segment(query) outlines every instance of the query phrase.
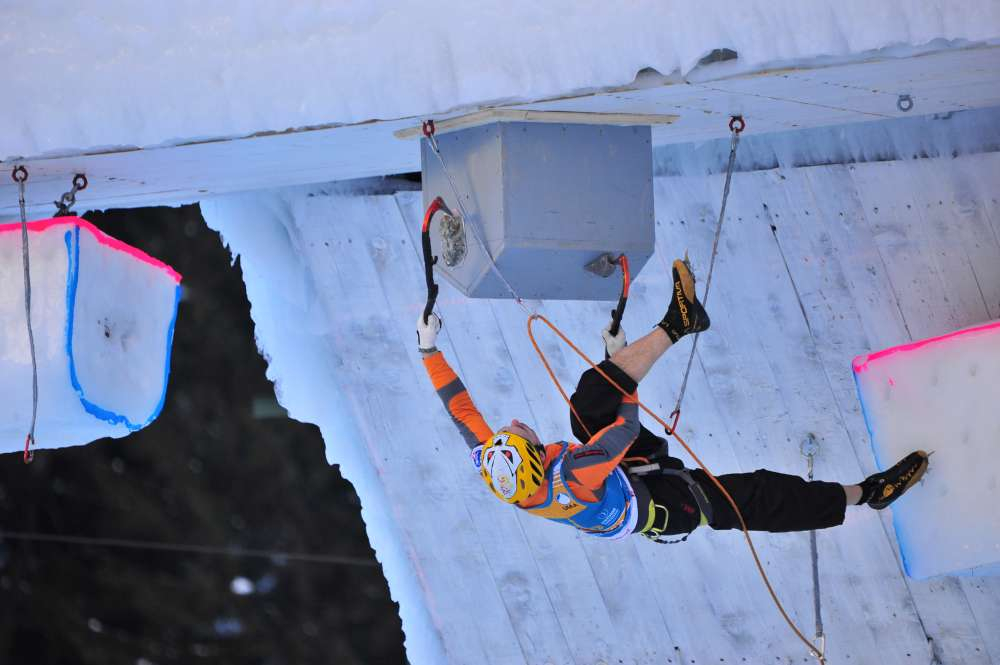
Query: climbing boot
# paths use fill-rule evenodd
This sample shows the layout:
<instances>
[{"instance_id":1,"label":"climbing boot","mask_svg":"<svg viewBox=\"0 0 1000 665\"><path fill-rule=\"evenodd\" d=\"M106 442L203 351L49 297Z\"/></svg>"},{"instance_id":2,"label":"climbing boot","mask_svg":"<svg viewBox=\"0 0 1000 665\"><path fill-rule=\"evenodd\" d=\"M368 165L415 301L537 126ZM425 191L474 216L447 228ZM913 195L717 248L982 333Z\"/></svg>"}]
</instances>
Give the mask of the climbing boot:
<instances>
[{"instance_id":1,"label":"climbing boot","mask_svg":"<svg viewBox=\"0 0 1000 665\"><path fill-rule=\"evenodd\" d=\"M694 275L685 261L678 259L673 262L673 277L672 298L667 312L662 321L657 324L665 331L674 344L682 337L687 334L700 332L708 329L710 325L710 319L702 306L697 300Z\"/></svg>"},{"instance_id":2,"label":"climbing boot","mask_svg":"<svg viewBox=\"0 0 1000 665\"><path fill-rule=\"evenodd\" d=\"M862 497L860 503L866 503L871 507L877 510L881 510L887 507L901 496L922 477L928 466L928 454L921 449L908 455L888 470L868 477L860 485L862 489Z\"/></svg>"}]
</instances>

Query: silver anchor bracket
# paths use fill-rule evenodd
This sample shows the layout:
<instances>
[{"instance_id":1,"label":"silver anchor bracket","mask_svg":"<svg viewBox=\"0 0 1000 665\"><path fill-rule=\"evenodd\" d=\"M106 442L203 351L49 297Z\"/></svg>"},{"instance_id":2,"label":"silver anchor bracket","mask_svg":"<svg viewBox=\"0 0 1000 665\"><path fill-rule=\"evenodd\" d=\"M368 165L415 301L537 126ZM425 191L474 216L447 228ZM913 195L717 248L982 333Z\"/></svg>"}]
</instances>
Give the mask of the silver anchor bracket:
<instances>
[{"instance_id":1,"label":"silver anchor bracket","mask_svg":"<svg viewBox=\"0 0 1000 665\"><path fill-rule=\"evenodd\" d=\"M617 265L613 256L609 253L605 253L585 265L584 269L603 278L611 276L617 270Z\"/></svg>"}]
</instances>

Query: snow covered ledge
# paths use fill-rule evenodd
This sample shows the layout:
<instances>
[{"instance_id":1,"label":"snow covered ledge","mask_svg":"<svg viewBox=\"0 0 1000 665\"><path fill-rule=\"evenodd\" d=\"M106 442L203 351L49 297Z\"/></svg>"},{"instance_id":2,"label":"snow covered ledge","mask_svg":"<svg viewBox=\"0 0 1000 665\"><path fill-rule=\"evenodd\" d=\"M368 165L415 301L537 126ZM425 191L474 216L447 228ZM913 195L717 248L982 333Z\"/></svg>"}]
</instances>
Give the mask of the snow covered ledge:
<instances>
[{"instance_id":1,"label":"snow covered ledge","mask_svg":"<svg viewBox=\"0 0 1000 665\"><path fill-rule=\"evenodd\" d=\"M338 364L355 360L341 356L329 339L344 333L336 328L335 312L326 312L313 280L312 268L305 262L301 236L296 229L293 202L310 196L309 188L233 196L201 202L201 210L209 226L219 232L235 258L239 255L258 345L268 364L267 377L275 383L278 400L294 419L318 425L326 446L328 463L340 465L343 476L351 482L362 500L361 512L372 547L388 581L392 598L398 603L407 652L413 663L438 663L446 661L440 637L425 603L407 601L423 597L421 574L406 551L407 541L400 533L394 511L369 450L364 445L365 437L358 431L355 415L350 412L345 387L337 381L341 374Z\"/></svg>"},{"instance_id":2,"label":"snow covered ledge","mask_svg":"<svg viewBox=\"0 0 1000 665\"><path fill-rule=\"evenodd\" d=\"M197 138L241 135L270 130L413 116L503 101L528 101L627 84L644 68L687 76L710 51L725 48L739 53L737 73L798 64L819 57L833 62L889 46L920 47L936 40L972 43L1000 39L1000 4L978 0L822 0L806 3L795 0L743 0L739 2L610 3L597 1L539 3L523 0L458 3L441 0L410 2L379 0L289 6L278 0L262 0L242 10L223 0L154 6L107 0L97 5L58 0L44 4L20 3L0 11L5 39L0 41L6 103L0 110L0 126L20 129L4 137L0 159L101 146L148 146Z\"/></svg>"},{"instance_id":3,"label":"snow covered ledge","mask_svg":"<svg viewBox=\"0 0 1000 665\"><path fill-rule=\"evenodd\" d=\"M31 173L26 199L31 214L45 214L75 173L87 173L92 186L77 199L87 207L124 207L197 201L211 195L418 171L417 141L399 141L393 133L418 126L417 118L454 116L490 106L522 110L677 115L678 122L653 129L653 145L707 141L727 136L725 117L736 112L748 117L749 135L918 115L939 115L1000 105L1000 4L978 0L771 2L683 3L546 3L346 2L327 7L313 4L291 10L275 0L263 0L242 14L220 1L171 6L170 12L108 1L99 21L95 9L57 0L40 9L28 3L0 12L6 31L0 45L8 104L0 108L0 126L10 129L0 142L0 161L24 163ZM9 179L0 178L0 220L17 217L16 191ZM910 112L896 108L899 94L916 100Z\"/></svg>"}]
</instances>

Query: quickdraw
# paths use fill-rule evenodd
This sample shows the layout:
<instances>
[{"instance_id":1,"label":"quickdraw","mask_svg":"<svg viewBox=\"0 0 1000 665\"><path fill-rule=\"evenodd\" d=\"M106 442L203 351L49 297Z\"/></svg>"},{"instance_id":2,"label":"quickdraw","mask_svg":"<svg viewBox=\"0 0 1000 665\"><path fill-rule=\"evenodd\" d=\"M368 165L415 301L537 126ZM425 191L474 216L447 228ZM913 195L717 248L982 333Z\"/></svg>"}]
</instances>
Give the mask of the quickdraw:
<instances>
[{"instance_id":1,"label":"quickdraw","mask_svg":"<svg viewBox=\"0 0 1000 665\"><path fill-rule=\"evenodd\" d=\"M88 180L85 174L80 173L74 176L71 189L63 194L58 201L53 202L57 209L55 217L73 216L75 214L71 209L76 203L75 195L79 191L86 189L88 185Z\"/></svg>"}]
</instances>

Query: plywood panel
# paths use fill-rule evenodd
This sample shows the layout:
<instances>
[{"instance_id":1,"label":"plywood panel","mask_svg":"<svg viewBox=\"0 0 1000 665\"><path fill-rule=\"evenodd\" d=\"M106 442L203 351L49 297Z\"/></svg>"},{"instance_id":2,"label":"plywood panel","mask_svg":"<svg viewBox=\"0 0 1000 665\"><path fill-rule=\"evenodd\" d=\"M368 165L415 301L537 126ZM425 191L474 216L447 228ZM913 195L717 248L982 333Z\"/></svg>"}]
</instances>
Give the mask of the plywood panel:
<instances>
[{"instance_id":1,"label":"plywood panel","mask_svg":"<svg viewBox=\"0 0 1000 665\"><path fill-rule=\"evenodd\" d=\"M640 663L797 662L809 658L779 617L759 579L739 533L699 530L683 545L659 546L637 537L616 544L598 541L502 505L483 487L424 374L414 346L413 324L424 303L419 248L420 193L385 197L314 197L295 205L296 233L315 283L317 303L334 323L329 343L347 399L394 509L389 518L399 525L425 593L418 601L427 604L451 663ZM853 356L959 325L990 313L1000 249L995 232L996 203L989 199L1000 161L996 154L930 162L821 167L736 175L708 308L714 324L699 342L679 430L714 472L750 471L762 467L803 475L807 464L798 447L810 432L821 442L815 474L821 478L855 483L874 467L849 368ZM845 526L818 533L823 612L831 662L929 663L992 663L1000 648L992 627L1000 613L1000 588L995 579L911 581L902 576L888 515L850 508ZM569 437L569 415L525 335L525 311L512 301L471 301L443 284L438 306L446 323L439 343L492 426L501 426L514 417L531 422L545 439ZM623 326L633 340L660 320L670 296L669 261L688 250L697 274L707 270L723 182L717 177L656 180L657 252L635 282ZM812 635L813 601L807 534L757 534L754 539L782 600L799 626ZM596 358L603 352L599 335L613 303L525 303L547 315ZM663 415L672 410L691 345L687 338L667 353L642 384L639 397ZM538 340L568 391L586 365L538 324Z\"/></svg>"}]
</instances>

